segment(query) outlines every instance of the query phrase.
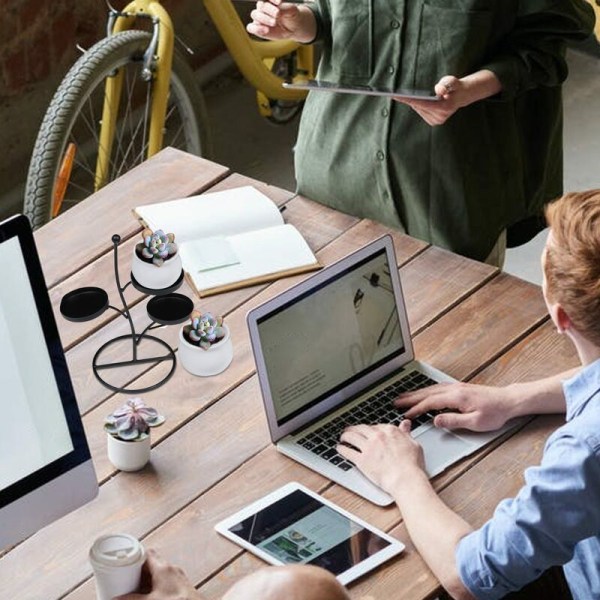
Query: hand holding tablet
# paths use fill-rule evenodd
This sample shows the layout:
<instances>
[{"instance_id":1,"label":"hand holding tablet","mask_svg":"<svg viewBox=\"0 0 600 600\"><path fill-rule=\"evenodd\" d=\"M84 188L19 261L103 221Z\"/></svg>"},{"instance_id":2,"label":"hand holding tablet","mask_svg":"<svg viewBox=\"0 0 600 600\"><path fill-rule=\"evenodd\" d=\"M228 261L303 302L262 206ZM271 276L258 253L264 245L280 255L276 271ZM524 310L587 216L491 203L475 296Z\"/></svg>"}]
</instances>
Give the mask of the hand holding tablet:
<instances>
[{"instance_id":1,"label":"hand holding tablet","mask_svg":"<svg viewBox=\"0 0 600 600\"><path fill-rule=\"evenodd\" d=\"M363 575L402 551L405 547L400 541L373 527L298 483L289 483L214 526L216 531L273 565L306 564L322 567L333 573L343 585Z\"/></svg>"}]
</instances>

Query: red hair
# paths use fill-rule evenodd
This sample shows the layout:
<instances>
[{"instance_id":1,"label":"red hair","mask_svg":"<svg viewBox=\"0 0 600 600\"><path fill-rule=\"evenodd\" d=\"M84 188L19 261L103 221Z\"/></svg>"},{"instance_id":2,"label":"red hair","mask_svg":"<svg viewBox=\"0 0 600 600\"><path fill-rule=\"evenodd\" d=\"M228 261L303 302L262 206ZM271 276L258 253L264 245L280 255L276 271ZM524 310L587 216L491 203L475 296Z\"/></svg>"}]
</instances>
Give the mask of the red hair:
<instances>
[{"instance_id":1,"label":"red hair","mask_svg":"<svg viewBox=\"0 0 600 600\"><path fill-rule=\"evenodd\" d=\"M548 298L553 302L557 302L562 306L576 329L595 345L600 346L600 188L584 192L567 194L546 207L546 219L553 235L546 248L545 272Z\"/></svg>"}]
</instances>

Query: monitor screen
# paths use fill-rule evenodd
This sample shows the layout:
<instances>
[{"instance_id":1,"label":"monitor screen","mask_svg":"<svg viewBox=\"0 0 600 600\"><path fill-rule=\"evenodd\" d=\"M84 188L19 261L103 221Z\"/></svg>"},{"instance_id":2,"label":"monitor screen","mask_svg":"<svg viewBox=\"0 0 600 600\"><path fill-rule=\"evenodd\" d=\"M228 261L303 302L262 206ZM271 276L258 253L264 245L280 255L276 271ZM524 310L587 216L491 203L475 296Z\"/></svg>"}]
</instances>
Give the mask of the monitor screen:
<instances>
[{"instance_id":1,"label":"monitor screen","mask_svg":"<svg viewBox=\"0 0 600 600\"><path fill-rule=\"evenodd\" d=\"M0 262L2 266L3 284L0 288L0 377L0 409L4 422L13 426L5 428L0 438L0 456L11 458L0 463L0 490L5 490L9 486L73 451L73 445L40 322L18 238L13 238L0 245Z\"/></svg>"},{"instance_id":2,"label":"monitor screen","mask_svg":"<svg viewBox=\"0 0 600 600\"><path fill-rule=\"evenodd\" d=\"M0 223L0 270L2 277L0 297L0 413L6 426L0 439L0 548L23 538L50 521L82 503L77 499L93 497L97 492L96 479L76 400L34 242L27 219L21 216ZM80 490L72 489L75 472L79 480ZM34 503L38 496L46 505L41 509Z\"/></svg>"}]
</instances>

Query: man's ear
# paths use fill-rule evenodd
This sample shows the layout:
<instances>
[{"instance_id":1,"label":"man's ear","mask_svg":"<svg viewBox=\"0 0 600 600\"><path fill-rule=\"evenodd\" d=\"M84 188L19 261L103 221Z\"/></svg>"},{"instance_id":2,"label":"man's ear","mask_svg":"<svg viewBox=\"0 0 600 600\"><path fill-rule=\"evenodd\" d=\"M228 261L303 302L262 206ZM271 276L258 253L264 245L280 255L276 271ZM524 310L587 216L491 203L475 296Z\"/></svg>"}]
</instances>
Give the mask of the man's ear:
<instances>
[{"instance_id":1,"label":"man's ear","mask_svg":"<svg viewBox=\"0 0 600 600\"><path fill-rule=\"evenodd\" d=\"M556 303L550 307L550 313L553 321L556 326L559 333L563 333L572 327L572 322L567 313L560 304Z\"/></svg>"}]
</instances>

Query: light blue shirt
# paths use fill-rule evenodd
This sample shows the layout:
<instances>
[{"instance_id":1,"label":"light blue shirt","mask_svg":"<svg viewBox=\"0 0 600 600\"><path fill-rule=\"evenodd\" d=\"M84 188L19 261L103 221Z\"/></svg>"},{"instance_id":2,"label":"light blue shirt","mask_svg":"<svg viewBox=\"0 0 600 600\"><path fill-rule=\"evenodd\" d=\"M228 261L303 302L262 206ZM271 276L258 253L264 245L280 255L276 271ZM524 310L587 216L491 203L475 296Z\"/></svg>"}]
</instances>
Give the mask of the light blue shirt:
<instances>
[{"instance_id":1,"label":"light blue shirt","mask_svg":"<svg viewBox=\"0 0 600 600\"><path fill-rule=\"evenodd\" d=\"M525 470L525 485L514 499L502 500L492 518L480 529L468 535L459 542L456 552L456 563L462 581L476 598L490 600L500 598L509 592L517 590L536 578L552 565L563 565L566 578L575 600L600 599L600 359L563 384L566 401L566 423L552 434L547 441L541 464Z\"/></svg>"}]
</instances>

